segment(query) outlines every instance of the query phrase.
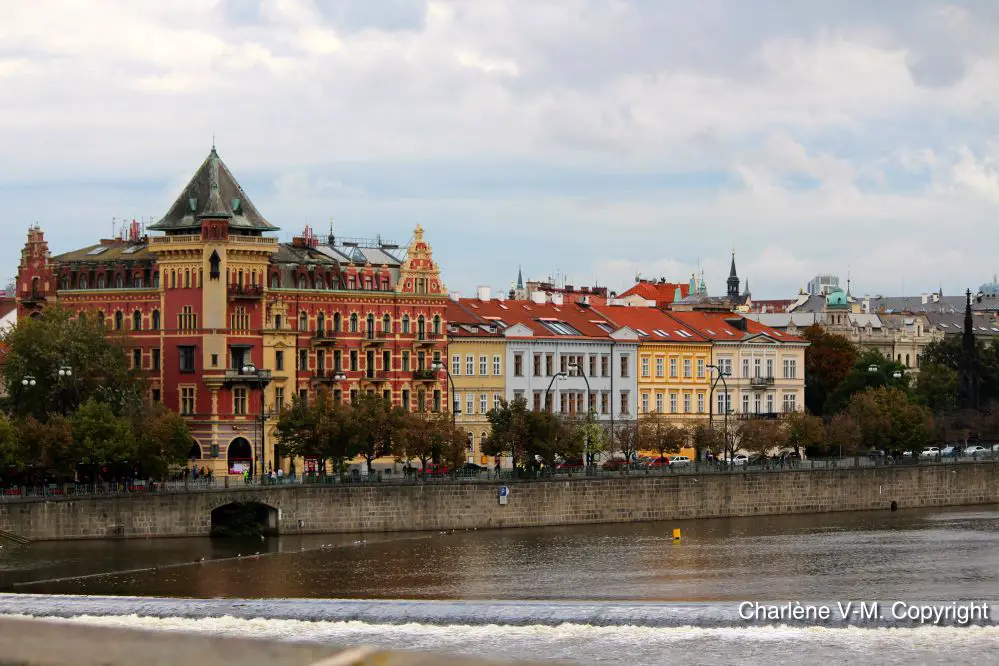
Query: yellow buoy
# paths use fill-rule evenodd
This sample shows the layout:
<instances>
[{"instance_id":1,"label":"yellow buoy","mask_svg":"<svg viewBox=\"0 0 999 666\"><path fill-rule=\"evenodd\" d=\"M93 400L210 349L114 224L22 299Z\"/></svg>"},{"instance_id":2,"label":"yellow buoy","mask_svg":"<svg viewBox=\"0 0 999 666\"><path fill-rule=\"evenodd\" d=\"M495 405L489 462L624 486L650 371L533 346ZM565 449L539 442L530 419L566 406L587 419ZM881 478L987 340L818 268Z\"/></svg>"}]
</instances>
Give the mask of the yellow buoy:
<instances>
[{"instance_id":1,"label":"yellow buoy","mask_svg":"<svg viewBox=\"0 0 999 666\"><path fill-rule=\"evenodd\" d=\"M680 540L681 538L681 530L678 528L674 528L672 532L672 536L674 540Z\"/></svg>"}]
</instances>

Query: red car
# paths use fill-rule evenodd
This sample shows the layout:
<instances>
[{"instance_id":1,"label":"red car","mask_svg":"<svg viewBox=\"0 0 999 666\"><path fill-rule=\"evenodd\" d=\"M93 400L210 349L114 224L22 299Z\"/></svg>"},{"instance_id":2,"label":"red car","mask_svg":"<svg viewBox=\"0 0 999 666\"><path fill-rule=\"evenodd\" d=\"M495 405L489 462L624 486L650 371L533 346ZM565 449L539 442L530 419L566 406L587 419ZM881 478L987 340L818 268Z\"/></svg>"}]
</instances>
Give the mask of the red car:
<instances>
[{"instance_id":1,"label":"red car","mask_svg":"<svg viewBox=\"0 0 999 666\"><path fill-rule=\"evenodd\" d=\"M670 460L668 456L663 456L665 457L654 459L648 463L647 467L651 469L661 469L668 468L670 464Z\"/></svg>"},{"instance_id":2,"label":"red car","mask_svg":"<svg viewBox=\"0 0 999 666\"><path fill-rule=\"evenodd\" d=\"M447 465L441 464L429 463L424 470L417 470L417 474L422 474L426 476L434 476L436 477L447 476L449 472Z\"/></svg>"},{"instance_id":3,"label":"red car","mask_svg":"<svg viewBox=\"0 0 999 666\"><path fill-rule=\"evenodd\" d=\"M578 471L583 469L584 465L582 460L568 460L557 464L555 468L556 472L563 472Z\"/></svg>"}]
</instances>

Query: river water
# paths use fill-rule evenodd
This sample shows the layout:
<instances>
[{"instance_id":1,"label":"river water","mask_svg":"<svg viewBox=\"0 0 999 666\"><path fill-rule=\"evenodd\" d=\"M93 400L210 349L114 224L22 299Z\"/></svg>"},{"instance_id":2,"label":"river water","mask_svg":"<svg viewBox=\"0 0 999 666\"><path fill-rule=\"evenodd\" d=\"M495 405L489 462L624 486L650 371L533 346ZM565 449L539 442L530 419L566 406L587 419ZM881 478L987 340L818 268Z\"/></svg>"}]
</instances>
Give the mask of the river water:
<instances>
[{"instance_id":1,"label":"river water","mask_svg":"<svg viewBox=\"0 0 999 666\"><path fill-rule=\"evenodd\" d=\"M987 663L999 645L999 506L969 508L853 513L426 534L324 535L240 542L199 539L42 543L0 551L0 612L55 617L68 621L288 640L375 645L400 649L425 649L498 658L564 659L579 663L630 664L749 662L794 663L819 659L833 663ZM807 609L828 609L828 619L740 617L740 602L801 602ZM955 616L936 622L894 617L914 606L950 607L964 601L997 603L967 624ZM877 618L858 611L858 602L880 602ZM670 537L674 526L683 530L680 543Z\"/></svg>"}]
</instances>

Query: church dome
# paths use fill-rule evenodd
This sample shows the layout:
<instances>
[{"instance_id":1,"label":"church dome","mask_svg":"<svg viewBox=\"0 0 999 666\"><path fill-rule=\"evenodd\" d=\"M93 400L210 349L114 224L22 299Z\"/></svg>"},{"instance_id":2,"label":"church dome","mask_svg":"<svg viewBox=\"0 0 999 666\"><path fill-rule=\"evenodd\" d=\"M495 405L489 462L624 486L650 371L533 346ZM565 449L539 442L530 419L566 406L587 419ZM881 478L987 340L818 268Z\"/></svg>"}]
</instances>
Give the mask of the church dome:
<instances>
[{"instance_id":1,"label":"church dome","mask_svg":"<svg viewBox=\"0 0 999 666\"><path fill-rule=\"evenodd\" d=\"M847 307L848 301L845 293L841 289L837 289L830 292L826 297L826 303L827 307Z\"/></svg>"}]
</instances>

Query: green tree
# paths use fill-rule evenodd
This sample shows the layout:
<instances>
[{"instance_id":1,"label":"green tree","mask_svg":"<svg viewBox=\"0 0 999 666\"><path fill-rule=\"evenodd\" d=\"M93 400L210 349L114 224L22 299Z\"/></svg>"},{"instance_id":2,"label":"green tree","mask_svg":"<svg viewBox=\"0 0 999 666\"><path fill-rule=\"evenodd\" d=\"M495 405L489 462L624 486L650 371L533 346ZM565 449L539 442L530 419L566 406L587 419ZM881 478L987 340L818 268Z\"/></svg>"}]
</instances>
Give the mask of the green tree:
<instances>
[{"instance_id":1,"label":"green tree","mask_svg":"<svg viewBox=\"0 0 999 666\"><path fill-rule=\"evenodd\" d=\"M822 415L827 401L848 374L857 361L858 353L856 349L845 337L827 332L820 326L814 325L804 330L802 337L810 343L805 352L805 375L807 379L805 401L807 409L813 414Z\"/></svg>"},{"instance_id":2,"label":"green tree","mask_svg":"<svg viewBox=\"0 0 999 666\"><path fill-rule=\"evenodd\" d=\"M691 431L691 440L694 446L696 458L700 461L706 452L710 452L716 454L720 452L725 453L726 449L725 439L723 430L709 427L707 422L698 422L693 427Z\"/></svg>"},{"instance_id":3,"label":"green tree","mask_svg":"<svg viewBox=\"0 0 999 666\"><path fill-rule=\"evenodd\" d=\"M327 391L319 391L311 400L295 396L290 404L279 415L275 430L277 438L285 455L292 457L315 458L320 462L320 469L325 469L326 460L331 461L334 470L341 470L345 461L350 455L350 447L354 437L354 424L350 407L332 400Z\"/></svg>"},{"instance_id":4,"label":"green tree","mask_svg":"<svg viewBox=\"0 0 999 666\"><path fill-rule=\"evenodd\" d=\"M491 426L490 433L482 447L482 451L488 455L511 455L514 469L519 461L524 459L531 444L532 435L528 417L530 412L527 408L527 404L523 397L510 402L502 401L499 407L491 410L486 414Z\"/></svg>"},{"instance_id":5,"label":"green tree","mask_svg":"<svg viewBox=\"0 0 999 666\"><path fill-rule=\"evenodd\" d=\"M83 463L94 465L106 463L134 462L138 451L135 433L131 422L125 418L116 416L111 405L90 398L74 412L70 420L72 425L72 456Z\"/></svg>"},{"instance_id":6,"label":"green tree","mask_svg":"<svg viewBox=\"0 0 999 666\"><path fill-rule=\"evenodd\" d=\"M934 429L932 415L927 407L911 403L905 390L886 387L878 387L853 395L850 400L847 410L848 415L860 426L861 440L865 447L891 452L909 449L917 450L931 440Z\"/></svg>"},{"instance_id":7,"label":"green tree","mask_svg":"<svg viewBox=\"0 0 999 666\"><path fill-rule=\"evenodd\" d=\"M599 420L597 416L593 411L589 411L584 418L578 420L574 425L576 431L576 435L583 443L584 454L596 457L605 452L608 446L609 440L608 430Z\"/></svg>"},{"instance_id":8,"label":"green tree","mask_svg":"<svg viewBox=\"0 0 999 666\"><path fill-rule=\"evenodd\" d=\"M72 424L67 417L58 414L53 416L46 422L40 421L31 416L17 420L14 424L26 458L28 476L37 482L50 475L65 479L72 478L79 459L73 456L73 439Z\"/></svg>"},{"instance_id":9,"label":"green tree","mask_svg":"<svg viewBox=\"0 0 999 666\"><path fill-rule=\"evenodd\" d=\"M677 425L663 415L657 412L650 412L641 416L638 421L637 427L638 449L656 451L660 459L664 458L666 454L677 454L688 444L689 434L686 428Z\"/></svg>"},{"instance_id":10,"label":"green tree","mask_svg":"<svg viewBox=\"0 0 999 666\"><path fill-rule=\"evenodd\" d=\"M372 463L376 458L392 455L394 443L404 429L406 422L405 412L400 409L392 407L391 403L380 395L372 393L364 393L353 400L350 406L350 453L364 458L368 475L373 473Z\"/></svg>"},{"instance_id":11,"label":"green tree","mask_svg":"<svg viewBox=\"0 0 999 666\"><path fill-rule=\"evenodd\" d=\"M858 423L848 413L840 413L831 418L826 429L826 440L824 449L817 451L814 455L829 455L850 456L858 453L862 442L863 434ZM806 448L806 453L812 455Z\"/></svg>"},{"instance_id":12,"label":"green tree","mask_svg":"<svg viewBox=\"0 0 999 666\"><path fill-rule=\"evenodd\" d=\"M22 470L29 462L29 456L16 428L9 418L4 414L0 413L0 478L6 478L11 471Z\"/></svg>"},{"instance_id":13,"label":"green tree","mask_svg":"<svg viewBox=\"0 0 999 666\"><path fill-rule=\"evenodd\" d=\"M524 468L533 469L542 466L553 467L557 459L572 460L582 458L582 439L578 431L559 415L546 411L532 412L528 413L528 425L530 437L523 464Z\"/></svg>"},{"instance_id":14,"label":"green tree","mask_svg":"<svg viewBox=\"0 0 999 666\"><path fill-rule=\"evenodd\" d=\"M787 442L799 454L803 448L807 452L821 447L825 444L826 434L823 420L806 412L790 412L785 420L785 426L787 433Z\"/></svg>"},{"instance_id":15,"label":"green tree","mask_svg":"<svg viewBox=\"0 0 999 666\"><path fill-rule=\"evenodd\" d=\"M845 378L827 400L824 413L828 415L838 413L847 407L853 395L864 392L871 388L886 387L896 389L908 393L911 378L903 365L886 357L875 351L865 351L858 359ZM898 379L893 375L899 374Z\"/></svg>"},{"instance_id":16,"label":"green tree","mask_svg":"<svg viewBox=\"0 0 999 666\"><path fill-rule=\"evenodd\" d=\"M4 379L8 393L8 405L13 413L20 416L32 416L43 422L54 414L71 414L84 401L94 399L108 404L116 416L136 413L142 407L145 385L129 366L121 335L109 333L91 318L81 321L62 308L52 307L44 310L40 317L24 319L3 335L3 342L7 347ZM33 384L24 385L23 380L33 380Z\"/></svg>"},{"instance_id":17,"label":"green tree","mask_svg":"<svg viewBox=\"0 0 999 666\"><path fill-rule=\"evenodd\" d=\"M180 415L166 408L161 404L157 403L148 407L134 419L134 425L136 448L136 459L145 477L156 479L165 478L171 467L183 463L193 442L186 422Z\"/></svg>"},{"instance_id":18,"label":"green tree","mask_svg":"<svg viewBox=\"0 0 999 666\"><path fill-rule=\"evenodd\" d=\"M640 445L638 420L618 421L614 426L612 431L613 447L626 460L630 461L637 455Z\"/></svg>"},{"instance_id":19,"label":"green tree","mask_svg":"<svg viewBox=\"0 0 999 666\"><path fill-rule=\"evenodd\" d=\"M957 408L958 398L958 376L956 371L944 365L933 363L923 363L916 381L914 392L915 397L935 413L949 412Z\"/></svg>"}]
</instances>

